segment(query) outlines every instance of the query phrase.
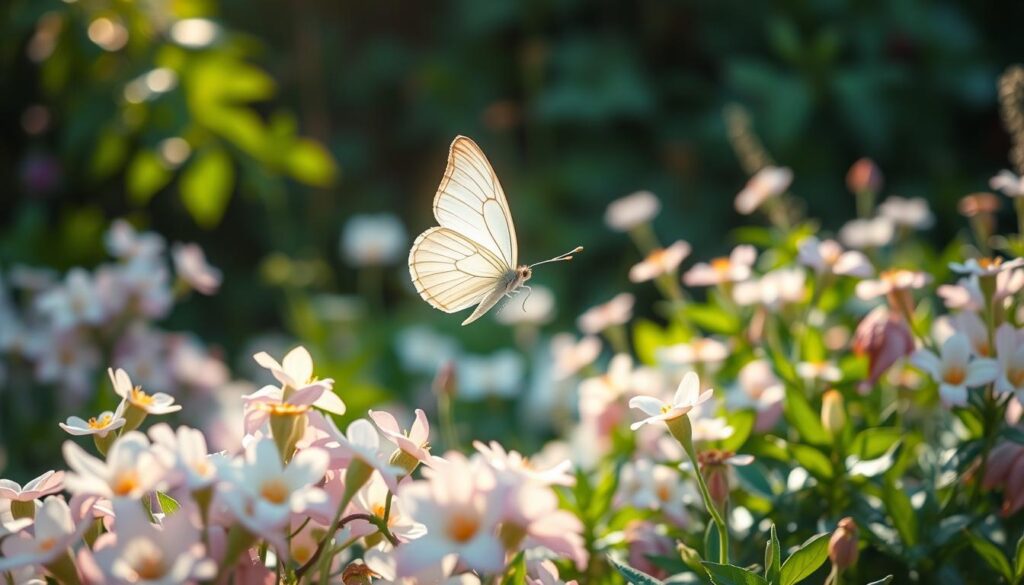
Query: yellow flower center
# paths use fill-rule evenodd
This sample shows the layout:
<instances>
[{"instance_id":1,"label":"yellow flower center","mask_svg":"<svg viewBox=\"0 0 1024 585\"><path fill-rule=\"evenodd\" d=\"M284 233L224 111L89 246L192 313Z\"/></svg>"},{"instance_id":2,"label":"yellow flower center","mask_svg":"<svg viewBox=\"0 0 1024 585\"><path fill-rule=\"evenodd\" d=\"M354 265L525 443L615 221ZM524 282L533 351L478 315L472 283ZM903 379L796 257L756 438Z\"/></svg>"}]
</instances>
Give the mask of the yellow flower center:
<instances>
[{"instance_id":1,"label":"yellow flower center","mask_svg":"<svg viewBox=\"0 0 1024 585\"><path fill-rule=\"evenodd\" d=\"M113 482L111 487L114 494L118 496L125 496L131 493L139 487L139 478L138 473L134 470L126 470L118 473Z\"/></svg>"},{"instance_id":2,"label":"yellow flower center","mask_svg":"<svg viewBox=\"0 0 1024 585\"><path fill-rule=\"evenodd\" d=\"M309 560L313 552L311 548L303 544L293 544L291 550L293 559L299 563L302 564Z\"/></svg>"},{"instance_id":3,"label":"yellow flower center","mask_svg":"<svg viewBox=\"0 0 1024 585\"><path fill-rule=\"evenodd\" d=\"M1024 383L1024 369L1011 369L1007 371L1007 377L1011 384L1015 387L1021 387Z\"/></svg>"},{"instance_id":4,"label":"yellow flower center","mask_svg":"<svg viewBox=\"0 0 1024 585\"><path fill-rule=\"evenodd\" d=\"M56 538L46 538L38 543L37 547L40 552L47 552L53 549L56 545Z\"/></svg>"},{"instance_id":5,"label":"yellow flower center","mask_svg":"<svg viewBox=\"0 0 1024 585\"><path fill-rule=\"evenodd\" d=\"M137 386L132 389L128 400L133 404L137 406L143 407L152 405L156 399L142 390L140 386Z\"/></svg>"},{"instance_id":6,"label":"yellow flower center","mask_svg":"<svg viewBox=\"0 0 1024 585\"><path fill-rule=\"evenodd\" d=\"M966 373L962 368L956 367L951 367L945 372L944 381L951 385L959 385L963 383L966 377Z\"/></svg>"},{"instance_id":7,"label":"yellow flower center","mask_svg":"<svg viewBox=\"0 0 1024 585\"><path fill-rule=\"evenodd\" d=\"M1002 257L990 258L978 258L978 263L981 268L987 270L997 268L1002 264Z\"/></svg>"},{"instance_id":8,"label":"yellow flower center","mask_svg":"<svg viewBox=\"0 0 1024 585\"><path fill-rule=\"evenodd\" d=\"M138 564L134 568L139 578L143 580L155 580L164 576L167 571L162 558L158 555L151 555L145 556L139 560Z\"/></svg>"},{"instance_id":9,"label":"yellow flower center","mask_svg":"<svg viewBox=\"0 0 1024 585\"><path fill-rule=\"evenodd\" d=\"M289 493L288 487L281 479L272 479L263 483L260 490L260 495L266 500L275 504L282 504L287 500Z\"/></svg>"},{"instance_id":10,"label":"yellow flower center","mask_svg":"<svg viewBox=\"0 0 1024 585\"><path fill-rule=\"evenodd\" d=\"M479 528L479 521L475 516L456 513L450 520L447 529L448 536L454 541L460 543L464 543L473 538Z\"/></svg>"},{"instance_id":11,"label":"yellow flower center","mask_svg":"<svg viewBox=\"0 0 1024 585\"><path fill-rule=\"evenodd\" d=\"M96 417L90 417L87 423L89 428L98 430L103 429L107 427L112 423L113 419L112 415L108 414L105 414L98 418Z\"/></svg>"},{"instance_id":12,"label":"yellow flower center","mask_svg":"<svg viewBox=\"0 0 1024 585\"><path fill-rule=\"evenodd\" d=\"M669 489L667 485L662 484L657 487L656 492L658 499L663 502L668 502L670 498L671 494Z\"/></svg>"},{"instance_id":13,"label":"yellow flower center","mask_svg":"<svg viewBox=\"0 0 1024 585\"><path fill-rule=\"evenodd\" d=\"M731 267L731 263L728 257L719 257L711 260L710 264L714 271L720 274L727 273Z\"/></svg>"},{"instance_id":14,"label":"yellow flower center","mask_svg":"<svg viewBox=\"0 0 1024 585\"><path fill-rule=\"evenodd\" d=\"M273 403L266 402L258 404L257 408L266 412L273 416L295 416L306 412L311 408L307 405L297 405L283 402L279 403Z\"/></svg>"},{"instance_id":15,"label":"yellow flower center","mask_svg":"<svg viewBox=\"0 0 1024 585\"><path fill-rule=\"evenodd\" d=\"M672 410L672 406L673 405L665 404L661 406L660 410L662 414L666 414Z\"/></svg>"}]
</instances>

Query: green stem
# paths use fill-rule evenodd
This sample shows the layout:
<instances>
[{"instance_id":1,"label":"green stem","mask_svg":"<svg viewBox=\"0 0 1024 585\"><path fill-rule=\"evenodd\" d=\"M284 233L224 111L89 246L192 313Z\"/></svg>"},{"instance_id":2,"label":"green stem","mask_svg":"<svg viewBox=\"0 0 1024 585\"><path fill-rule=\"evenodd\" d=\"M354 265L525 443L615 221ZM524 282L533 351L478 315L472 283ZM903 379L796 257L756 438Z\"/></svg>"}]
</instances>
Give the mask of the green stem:
<instances>
[{"instance_id":1,"label":"green stem","mask_svg":"<svg viewBox=\"0 0 1024 585\"><path fill-rule=\"evenodd\" d=\"M728 563L729 540L728 525L714 503L702 474L693 444L691 423L688 415L683 415L664 422L673 436L684 449L694 469L695 474L705 507L716 525L719 536L719 563L724 564Z\"/></svg>"}]
</instances>

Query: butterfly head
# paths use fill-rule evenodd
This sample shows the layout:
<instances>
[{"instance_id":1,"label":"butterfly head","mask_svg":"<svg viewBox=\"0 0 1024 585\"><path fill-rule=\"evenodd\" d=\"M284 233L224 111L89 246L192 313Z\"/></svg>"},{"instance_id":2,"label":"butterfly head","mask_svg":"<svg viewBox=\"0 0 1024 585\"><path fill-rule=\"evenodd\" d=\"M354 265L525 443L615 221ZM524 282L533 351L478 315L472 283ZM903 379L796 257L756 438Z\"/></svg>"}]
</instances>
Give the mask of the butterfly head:
<instances>
[{"instance_id":1,"label":"butterfly head","mask_svg":"<svg viewBox=\"0 0 1024 585\"><path fill-rule=\"evenodd\" d=\"M525 282L532 277L532 269L530 266L522 265L516 269L517 276L517 280L521 283Z\"/></svg>"}]
</instances>

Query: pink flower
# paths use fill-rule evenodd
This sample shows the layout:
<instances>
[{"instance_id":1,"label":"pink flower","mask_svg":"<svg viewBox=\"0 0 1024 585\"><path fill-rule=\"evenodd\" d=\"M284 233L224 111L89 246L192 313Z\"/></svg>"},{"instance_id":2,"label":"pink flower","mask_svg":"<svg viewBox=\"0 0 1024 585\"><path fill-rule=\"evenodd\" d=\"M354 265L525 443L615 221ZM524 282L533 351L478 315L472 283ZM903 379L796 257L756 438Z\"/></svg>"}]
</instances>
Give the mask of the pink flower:
<instances>
[{"instance_id":1,"label":"pink flower","mask_svg":"<svg viewBox=\"0 0 1024 585\"><path fill-rule=\"evenodd\" d=\"M3 539L2 546L3 555L0 559L0 575L8 571L23 567L47 565L68 551L70 547L80 540L86 529L90 526L89 522L76 522L67 503L59 496L49 496L43 501L42 505L36 512L32 535L22 532Z\"/></svg>"},{"instance_id":2,"label":"pink flower","mask_svg":"<svg viewBox=\"0 0 1024 585\"><path fill-rule=\"evenodd\" d=\"M298 391L313 385L319 385L325 389L314 401L312 405L333 414L341 415L345 413L345 406L341 399L333 391L333 380L329 378L318 381L313 374L313 361L308 351L303 346L298 346L290 351L280 363L265 352L256 353L253 357L257 363L270 371L273 375L283 386L281 390L282 397L287 389Z\"/></svg>"},{"instance_id":3,"label":"pink flower","mask_svg":"<svg viewBox=\"0 0 1024 585\"><path fill-rule=\"evenodd\" d=\"M988 458L985 474L982 480L982 487L986 490L992 490L999 487L1003 488L1003 502L1000 512L1002 516L1007 517L1017 513L1024 507L1024 446L1010 442L1002 442L993 449Z\"/></svg>"},{"instance_id":4,"label":"pink flower","mask_svg":"<svg viewBox=\"0 0 1024 585\"><path fill-rule=\"evenodd\" d=\"M699 263L695 265L683 275L683 282L688 286L710 286L743 281L750 277L751 269L757 257L756 249L752 246L745 245L735 247L728 257L715 258L708 263Z\"/></svg>"},{"instance_id":5,"label":"pink flower","mask_svg":"<svg viewBox=\"0 0 1024 585\"><path fill-rule=\"evenodd\" d=\"M639 191L614 201L607 207L604 218L607 225L613 230L619 232L627 232L641 225L648 223L656 217L661 208L661 203L655 195L648 191Z\"/></svg>"},{"instance_id":6,"label":"pink flower","mask_svg":"<svg viewBox=\"0 0 1024 585\"><path fill-rule=\"evenodd\" d=\"M915 348L913 336L906 322L897 315L891 314L886 307L880 306L872 310L858 325L853 338L853 349L855 353L869 356L869 377L861 386L861 391L865 392L876 383L881 375L899 360L911 354Z\"/></svg>"},{"instance_id":7,"label":"pink flower","mask_svg":"<svg viewBox=\"0 0 1024 585\"><path fill-rule=\"evenodd\" d=\"M819 241L816 236L809 236L801 241L799 245L799 261L819 274L830 274L854 276L863 278L871 276L875 270L866 256L858 251L844 251L841 245L834 240Z\"/></svg>"},{"instance_id":8,"label":"pink flower","mask_svg":"<svg viewBox=\"0 0 1024 585\"><path fill-rule=\"evenodd\" d=\"M30 481L23 486L13 481L5 479L0 479L0 499L5 499L23 502L33 501L45 496L57 493L63 489L64 472L50 470Z\"/></svg>"},{"instance_id":9,"label":"pink flower","mask_svg":"<svg viewBox=\"0 0 1024 585\"><path fill-rule=\"evenodd\" d=\"M577 325L584 334L591 335L596 335L608 328L625 324L631 319L635 300L634 294L626 293L620 293L606 303L590 308L578 318Z\"/></svg>"},{"instance_id":10,"label":"pink flower","mask_svg":"<svg viewBox=\"0 0 1024 585\"><path fill-rule=\"evenodd\" d=\"M202 249L195 243L184 244L176 242L172 248L172 257L178 277L198 292L205 295L212 295L218 290L222 280L222 272L209 264Z\"/></svg>"},{"instance_id":11,"label":"pink flower","mask_svg":"<svg viewBox=\"0 0 1024 585\"><path fill-rule=\"evenodd\" d=\"M426 462L430 459L429 446L429 423L424 412L420 409L416 409L414 422L409 430L403 431L394 416L384 411L369 411L369 415L380 431L389 439L396 444L401 451L408 454L421 462Z\"/></svg>"},{"instance_id":12,"label":"pink flower","mask_svg":"<svg viewBox=\"0 0 1024 585\"><path fill-rule=\"evenodd\" d=\"M667 248L659 248L651 251L644 260L632 267L629 272L629 277L632 282L639 283L653 280L665 274L674 273L681 263L691 252L690 244L679 239Z\"/></svg>"},{"instance_id":13,"label":"pink flower","mask_svg":"<svg viewBox=\"0 0 1024 585\"><path fill-rule=\"evenodd\" d=\"M767 201L786 192L793 180L793 173L789 168L781 167L767 166L757 172L735 198L735 207L738 212L744 215L750 215Z\"/></svg>"}]
</instances>

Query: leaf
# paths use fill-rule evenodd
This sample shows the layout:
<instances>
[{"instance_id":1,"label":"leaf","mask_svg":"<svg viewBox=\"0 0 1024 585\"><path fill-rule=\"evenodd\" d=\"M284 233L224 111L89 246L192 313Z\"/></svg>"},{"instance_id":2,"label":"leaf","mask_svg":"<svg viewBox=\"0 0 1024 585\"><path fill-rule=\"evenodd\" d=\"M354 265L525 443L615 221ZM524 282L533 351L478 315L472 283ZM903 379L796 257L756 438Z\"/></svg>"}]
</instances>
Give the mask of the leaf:
<instances>
[{"instance_id":1,"label":"leaf","mask_svg":"<svg viewBox=\"0 0 1024 585\"><path fill-rule=\"evenodd\" d=\"M901 539L907 549L917 544L918 533L917 518L909 497L901 488L896 487L892 481L887 481L884 486L883 493L883 498L886 508Z\"/></svg>"},{"instance_id":2,"label":"leaf","mask_svg":"<svg viewBox=\"0 0 1024 585\"><path fill-rule=\"evenodd\" d=\"M822 533L812 537L806 541L786 559L781 568L781 585L792 585L810 576L825 562L828 552L828 545L830 534Z\"/></svg>"},{"instance_id":3,"label":"leaf","mask_svg":"<svg viewBox=\"0 0 1024 585\"><path fill-rule=\"evenodd\" d=\"M101 133L95 143L89 163L89 171L91 176L97 179L105 179L121 167L128 153L128 142L124 132L115 126L108 126Z\"/></svg>"},{"instance_id":4,"label":"leaf","mask_svg":"<svg viewBox=\"0 0 1024 585\"><path fill-rule=\"evenodd\" d=\"M742 325L738 317L733 313L722 308L709 305L695 304L689 304L684 307L683 312L690 321L710 332L724 334L733 334L738 332Z\"/></svg>"},{"instance_id":5,"label":"leaf","mask_svg":"<svg viewBox=\"0 0 1024 585\"><path fill-rule=\"evenodd\" d=\"M1000 433L1005 439L1018 444L1024 444L1024 429L1014 426L1005 426Z\"/></svg>"},{"instance_id":6,"label":"leaf","mask_svg":"<svg viewBox=\"0 0 1024 585\"><path fill-rule=\"evenodd\" d=\"M157 491L156 495L161 509L166 516L171 516L180 509L180 503L164 492Z\"/></svg>"},{"instance_id":7,"label":"leaf","mask_svg":"<svg viewBox=\"0 0 1024 585\"><path fill-rule=\"evenodd\" d=\"M227 152L222 147L209 147L197 155L196 159L183 172L180 184L181 195L184 205L197 224L206 228L212 228L219 223L226 209L234 184L234 168Z\"/></svg>"},{"instance_id":8,"label":"leaf","mask_svg":"<svg viewBox=\"0 0 1024 585\"><path fill-rule=\"evenodd\" d=\"M787 385L785 392L784 414L787 420L797 431L805 442L817 445L826 446L831 445L831 438L820 422L820 415L812 407L800 389L793 386Z\"/></svg>"},{"instance_id":9,"label":"leaf","mask_svg":"<svg viewBox=\"0 0 1024 585\"><path fill-rule=\"evenodd\" d=\"M756 413L752 410L738 410L727 414L727 421L729 426L733 428L733 434L729 437L721 442L721 449L723 450L735 452L740 449L749 437L752 431L756 421Z\"/></svg>"},{"instance_id":10,"label":"leaf","mask_svg":"<svg viewBox=\"0 0 1024 585\"><path fill-rule=\"evenodd\" d=\"M526 575L525 557L524 552L520 551L509 565L505 576L500 585L525 585Z\"/></svg>"},{"instance_id":11,"label":"leaf","mask_svg":"<svg viewBox=\"0 0 1024 585\"><path fill-rule=\"evenodd\" d=\"M337 168L333 159L327 150L320 143L307 139L299 139L292 144L287 155L287 167L291 176L297 180L306 184L321 187L329 186L335 180L337 173Z\"/></svg>"},{"instance_id":12,"label":"leaf","mask_svg":"<svg viewBox=\"0 0 1024 585\"><path fill-rule=\"evenodd\" d=\"M1014 573L1006 556L1000 548L987 540L969 531L964 533L975 552L984 559L989 566L1002 576L1011 584L1014 580Z\"/></svg>"},{"instance_id":13,"label":"leaf","mask_svg":"<svg viewBox=\"0 0 1024 585\"><path fill-rule=\"evenodd\" d=\"M1024 578L1024 535L1018 541L1016 548L1015 561L1015 580L1019 582L1023 576Z\"/></svg>"},{"instance_id":14,"label":"leaf","mask_svg":"<svg viewBox=\"0 0 1024 585\"><path fill-rule=\"evenodd\" d=\"M983 436L984 430L984 424L976 412L972 409L961 406L953 407L954 413L964 425L969 432L971 437L979 437Z\"/></svg>"},{"instance_id":15,"label":"leaf","mask_svg":"<svg viewBox=\"0 0 1024 585\"><path fill-rule=\"evenodd\" d=\"M126 188L131 199L135 204L143 205L147 203L157 191L166 186L172 177L172 173L163 164L158 155L151 151L144 150L137 153L129 165L126 174Z\"/></svg>"},{"instance_id":16,"label":"leaf","mask_svg":"<svg viewBox=\"0 0 1024 585\"><path fill-rule=\"evenodd\" d=\"M720 544L719 535L716 527L713 522L708 522L705 530L704 541L704 556L707 558L720 558Z\"/></svg>"},{"instance_id":17,"label":"leaf","mask_svg":"<svg viewBox=\"0 0 1024 585\"><path fill-rule=\"evenodd\" d=\"M813 447L801 444L791 443L789 446L789 450L794 459L809 472L817 478L826 480L833 477L833 466L829 458Z\"/></svg>"},{"instance_id":18,"label":"leaf","mask_svg":"<svg viewBox=\"0 0 1024 585\"><path fill-rule=\"evenodd\" d=\"M663 585L662 581L651 576L628 565L620 562L609 556L607 558L610 564L632 585Z\"/></svg>"},{"instance_id":19,"label":"leaf","mask_svg":"<svg viewBox=\"0 0 1024 585\"><path fill-rule=\"evenodd\" d=\"M891 428L869 428L857 434L853 440L850 449L850 453L857 456L862 460L868 460L877 458L884 454L894 444L902 437L902 433L899 429Z\"/></svg>"},{"instance_id":20,"label":"leaf","mask_svg":"<svg viewBox=\"0 0 1024 585\"><path fill-rule=\"evenodd\" d=\"M732 565L727 565L704 561L703 564L709 575L712 581L716 585L768 585L768 582L761 576L748 570Z\"/></svg>"},{"instance_id":21,"label":"leaf","mask_svg":"<svg viewBox=\"0 0 1024 585\"><path fill-rule=\"evenodd\" d=\"M772 524L770 528L770 537L765 549L765 576L767 581L772 585L778 585L780 579L781 547L780 543L778 539L775 524Z\"/></svg>"}]
</instances>

